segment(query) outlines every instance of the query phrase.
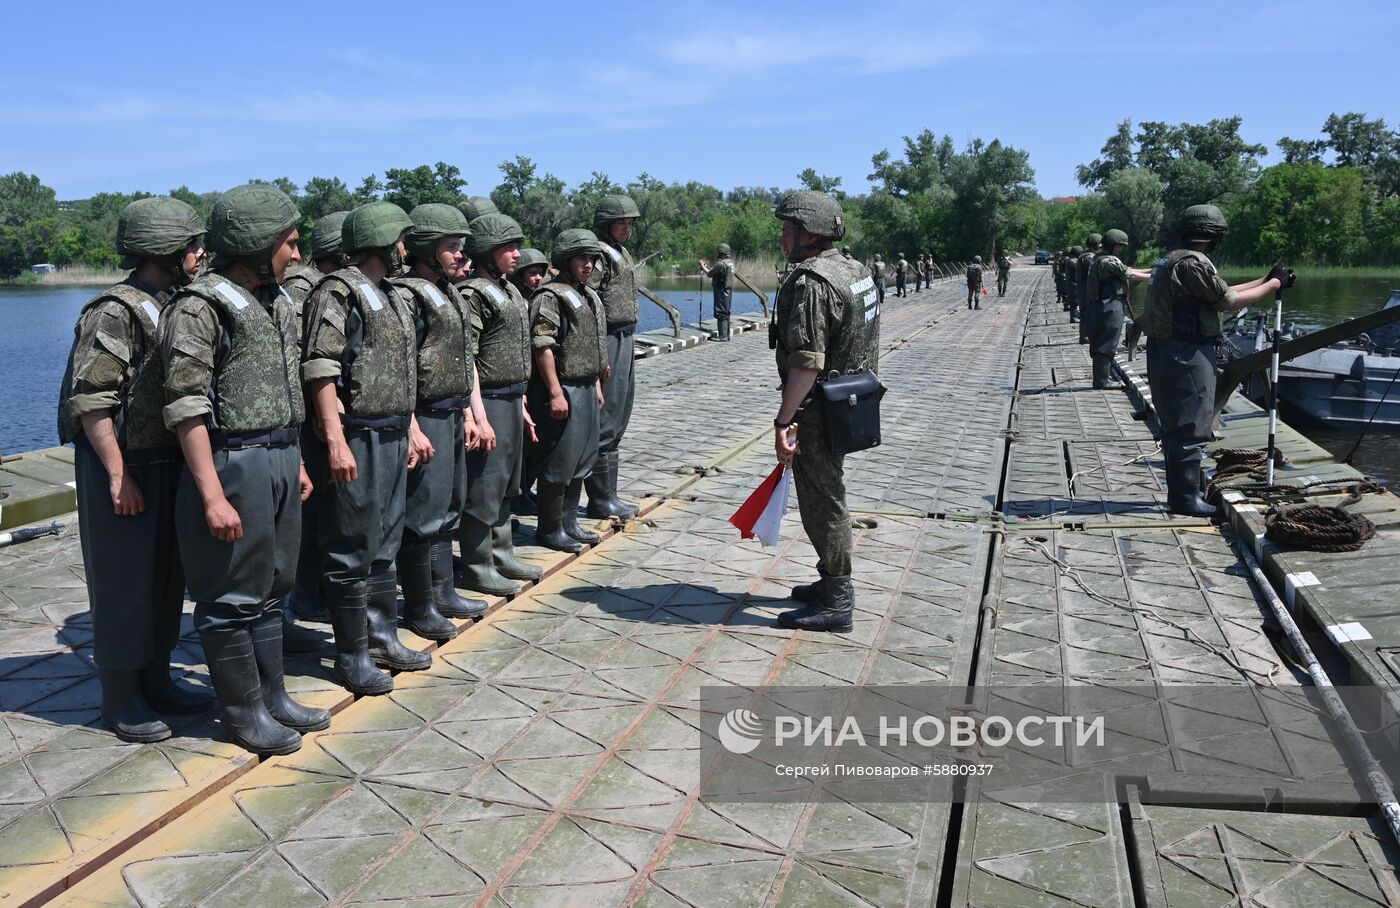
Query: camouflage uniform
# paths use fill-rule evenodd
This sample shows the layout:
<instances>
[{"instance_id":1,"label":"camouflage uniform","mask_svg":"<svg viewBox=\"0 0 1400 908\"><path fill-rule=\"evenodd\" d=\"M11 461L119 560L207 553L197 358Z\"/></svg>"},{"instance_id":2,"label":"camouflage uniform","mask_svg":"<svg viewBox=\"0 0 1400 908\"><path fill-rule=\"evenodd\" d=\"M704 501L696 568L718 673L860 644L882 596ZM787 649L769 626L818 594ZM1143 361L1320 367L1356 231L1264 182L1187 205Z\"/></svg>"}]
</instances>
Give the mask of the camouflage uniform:
<instances>
[{"instance_id":1,"label":"camouflage uniform","mask_svg":"<svg viewBox=\"0 0 1400 908\"><path fill-rule=\"evenodd\" d=\"M926 267L925 260L923 254L919 254L913 267L915 287L915 292L919 292L923 283Z\"/></svg>"},{"instance_id":2,"label":"camouflage uniform","mask_svg":"<svg viewBox=\"0 0 1400 908\"><path fill-rule=\"evenodd\" d=\"M983 272L980 257L975 257L974 263L968 265L965 273L967 286L967 309L980 308L980 299L983 282Z\"/></svg>"},{"instance_id":3,"label":"camouflage uniform","mask_svg":"<svg viewBox=\"0 0 1400 908\"><path fill-rule=\"evenodd\" d=\"M1086 293L1088 275L1099 252L1101 238L1100 234L1089 234L1087 238L1087 246L1070 264L1075 295L1071 303L1071 310L1072 317L1077 307L1080 321L1080 343L1090 343L1096 329L1095 323L1100 314L1099 300Z\"/></svg>"},{"instance_id":4,"label":"camouflage uniform","mask_svg":"<svg viewBox=\"0 0 1400 908\"><path fill-rule=\"evenodd\" d=\"M906 275L909 268L909 264L902 253L898 257L895 267L896 273L896 298L907 297L906 284Z\"/></svg>"},{"instance_id":5,"label":"camouflage uniform","mask_svg":"<svg viewBox=\"0 0 1400 908\"><path fill-rule=\"evenodd\" d=\"M925 286L930 288L933 280L934 258L933 254L929 253L925 259Z\"/></svg>"},{"instance_id":6,"label":"camouflage uniform","mask_svg":"<svg viewBox=\"0 0 1400 908\"><path fill-rule=\"evenodd\" d=\"M729 341L731 336L730 324L734 265L729 256L728 246L721 248L716 261L705 275L712 280L713 308L717 331L717 339L721 341Z\"/></svg>"},{"instance_id":7,"label":"camouflage uniform","mask_svg":"<svg viewBox=\"0 0 1400 908\"><path fill-rule=\"evenodd\" d=\"M882 306L885 298L885 265L881 259L880 255L876 254L870 270L876 287L878 303Z\"/></svg>"},{"instance_id":8,"label":"camouflage uniform","mask_svg":"<svg viewBox=\"0 0 1400 908\"><path fill-rule=\"evenodd\" d=\"M1112 358L1121 341L1124 318L1130 287L1127 266L1115 255L1103 253L1097 255L1087 272L1080 295L1092 309L1094 314L1089 333L1090 352L1093 365L1093 386L1098 389L1115 389L1121 386L1112 380Z\"/></svg>"},{"instance_id":9,"label":"camouflage uniform","mask_svg":"<svg viewBox=\"0 0 1400 908\"><path fill-rule=\"evenodd\" d=\"M1007 254L1003 252L998 258L996 263L997 269L997 288L999 296L1004 296L1008 285L1009 277L1009 272L1012 266L1012 262Z\"/></svg>"}]
</instances>

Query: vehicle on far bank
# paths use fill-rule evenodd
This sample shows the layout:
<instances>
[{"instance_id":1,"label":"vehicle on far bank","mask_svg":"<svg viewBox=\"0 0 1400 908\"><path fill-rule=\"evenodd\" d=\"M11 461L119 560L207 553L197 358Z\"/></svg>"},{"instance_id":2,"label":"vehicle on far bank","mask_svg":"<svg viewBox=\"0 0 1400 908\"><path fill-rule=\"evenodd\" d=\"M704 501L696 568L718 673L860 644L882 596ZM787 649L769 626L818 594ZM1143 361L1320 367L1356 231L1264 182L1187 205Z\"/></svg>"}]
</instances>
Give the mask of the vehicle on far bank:
<instances>
[{"instance_id":1,"label":"vehicle on far bank","mask_svg":"<svg viewBox=\"0 0 1400 908\"><path fill-rule=\"evenodd\" d=\"M1051 255L1049 251L1044 250L1040 250L1035 253L1034 265L1048 265L1051 259Z\"/></svg>"}]
</instances>

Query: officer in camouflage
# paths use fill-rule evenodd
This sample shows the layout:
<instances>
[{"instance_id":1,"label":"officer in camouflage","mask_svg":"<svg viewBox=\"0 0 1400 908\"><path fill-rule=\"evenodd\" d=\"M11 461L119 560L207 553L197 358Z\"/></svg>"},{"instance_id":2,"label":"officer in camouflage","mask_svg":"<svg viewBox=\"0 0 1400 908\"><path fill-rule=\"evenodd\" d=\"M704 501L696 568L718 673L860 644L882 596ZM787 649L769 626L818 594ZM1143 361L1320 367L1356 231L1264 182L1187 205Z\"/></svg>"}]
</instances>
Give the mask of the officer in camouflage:
<instances>
[{"instance_id":1,"label":"officer in camouflage","mask_svg":"<svg viewBox=\"0 0 1400 908\"><path fill-rule=\"evenodd\" d=\"M716 340L727 342L731 339L731 329L730 325L733 275L735 267L730 257L731 251L728 244L720 243L717 248L716 255L717 260L712 268L704 259L700 260L701 271L712 280L713 308L717 329Z\"/></svg>"},{"instance_id":2,"label":"officer in camouflage","mask_svg":"<svg viewBox=\"0 0 1400 908\"><path fill-rule=\"evenodd\" d=\"M934 263L934 255L930 251L925 258L925 284L926 288L931 287L933 281Z\"/></svg>"},{"instance_id":3,"label":"officer in camouflage","mask_svg":"<svg viewBox=\"0 0 1400 908\"><path fill-rule=\"evenodd\" d=\"M504 596L520 592L519 581L538 581L542 570L516 558L513 547L510 501L520 493L525 439L534 427L525 411L525 395L532 368L529 303L511 279L526 257L520 246L525 237L517 221L501 214L486 214L471 222L467 248L476 266L470 278L458 287L467 303L472 327L472 354L477 365L478 392L484 411L478 422L488 426L494 444L478 446L467 455L468 497L458 538L463 560L462 585L477 591ZM548 263L536 249L529 266L542 276Z\"/></svg>"},{"instance_id":4,"label":"officer in camouflage","mask_svg":"<svg viewBox=\"0 0 1400 908\"><path fill-rule=\"evenodd\" d=\"M1224 216L1215 205L1193 205L1184 211L1179 226L1180 247L1158 260L1152 272L1142 321L1147 340L1148 379L1161 429L1168 488L1168 507L1171 513L1192 516L1214 516L1217 510L1200 496L1201 462L1213 429L1216 377L1216 349L1223 339L1222 313L1245 309L1281 288L1293 286L1295 278L1290 269L1277 267L1263 278L1230 287L1221 279L1208 256L1228 228Z\"/></svg>"},{"instance_id":5,"label":"officer in camouflage","mask_svg":"<svg viewBox=\"0 0 1400 908\"><path fill-rule=\"evenodd\" d=\"M403 538L396 561L404 596L404 625L421 637L442 642L456 637L457 628L448 618L478 618L486 612L486 602L461 599L455 588L451 546L467 496L467 441L490 445L495 442L475 391L475 365L470 353L471 327L467 304L452 284L465 278L467 260L462 241L470 234L464 217L457 208L439 202L416 206L409 215L413 225L404 236L409 272L391 279L411 313L417 350L416 363L417 407L413 418L435 453L408 473ZM468 433L468 412L480 431Z\"/></svg>"},{"instance_id":6,"label":"officer in camouflage","mask_svg":"<svg viewBox=\"0 0 1400 908\"><path fill-rule=\"evenodd\" d=\"M605 305L588 284L597 258L605 256L604 247L590 230L578 228L564 231L556 238L551 262L561 273L538 289L530 300L532 341L535 371L527 394L539 441L532 454L532 474L538 477L538 544L560 551L580 552L583 544L597 544L602 537L579 526L577 510L584 480L598 455L600 411L605 401L605 379L610 349Z\"/></svg>"},{"instance_id":7,"label":"officer in camouflage","mask_svg":"<svg viewBox=\"0 0 1400 908\"><path fill-rule=\"evenodd\" d=\"M914 286L914 292L920 292L925 272L926 265L924 255L919 253L913 267L915 288Z\"/></svg>"},{"instance_id":8,"label":"officer in camouflage","mask_svg":"<svg viewBox=\"0 0 1400 908\"><path fill-rule=\"evenodd\" d=\"M341 247L352 263L321 281L308 301L301 373L314 409L320 469L329 475L319 519L323 556L322 584L330 609L336 652L333 674L344 687L357 694L384 694L393 689L393 678L377 670L376 665L402 670L428 669L432 657L404 647L398 639L395 563L403 532L407 472L434 454L413 418L417 395L415 331L411 314L388 277L400 274L405 253L401 237L413 225L407 215L393 203L378 201L357 207L344 219Z\"/></svg>"},{"instance_id":9,"label":"officer in camouflage","mask_svg":"<svg viewBox=\"0 0 1400 908\"><path fill-rule=\"evenodd\" d=\"M317 473L314 467L325 458L310 457L307 466L313 483L312 494L303 507L301 544L294 588L284 603L284 613L289 623L284 629L284 649L289 652L310 652L320 648L320 639L303 631L290 621L294 616L321 621L328 619L325 600L320 587L322 560L318 537L319 498L328 478ZM297 313L299 339L304 335L304 316L305 304L315 284L323 277L343 268L347 262L342 252L341 228L348 211L339 211L323 215L314 222L311 240L314 269L304 268L284 281L282 286L291 298ZM309 424L301 436L304 455L318 446L313 426Z\"/></svg>"},{"instance_id":10,"label":"officer in camouflage","mask_svg":"<svg viewBox=\"0 0 1400 908\"><path fill-rule=\"evenodd\" d=\"M896 294L897 298L907 297L906 284L906 278L907 272L910 266L902 252L897 254L897 260L895 265L896 277Z\"/></svg>"},{"instance_id":11,"label":"officer in camouflage","mask_svg":"<svg viewBox=\"0 0 1400 908\"><path fill-rule=\"evenodd\" d=\"M1063 311L1069 311L1069 301L1065 296L1064 264L1068 251L1062 249L1057 252L1051 262L1051 268L1056 290L1057 302L1061 303ZM1076 316L1071 314L1071 322L1076 321Z\"/></svg>"},{"instance_id":12,"label":"officer in camouflage","mask_svg":"<svg viewBox=\"0 0 1400 908\"><path fill-rule=\"evenodd\" d=\"M793 588L792 597L805 606L778 615L778 625L785 628L845 632L853 628L854 591L851 578L851 522L845 499L843 455L831 454L826 444L821 407L810 395L818 381L863 369L878 370L878 299L869 271L859 262L842 258L831 246L845 234L842 206L825 194L801 189L782 196L774 213L782 221L781 248L797 270L778 292L774 337L782 400L775 419L775 452L780 463L792 466L802 524L818 556L819 581Z\"/></svg>"},{"instance_id":13,"label":"officer in camouflage","mask_svg":"<svg viewBox=\"0 0 1400 908\"><path fill-rule=\"evenodd\" d=\"M157 335L159 321L173 290L191 283L204 264L204 225L189 205L170 198L152 197L129 203L119 215L115 247L130 275L90 300L81 311L60 392L58 423L60 443L75 443L74 468L80 539L94 635L93 655L102 688L101 715L106 725L122 740L143 743L170 738L171 730L159 714L202 711L212 701L176 686L170 676L170 658L178 638L185 582L175 538L174 505L181 460L178 441L161 420L163 397Z\"/></svg>"},{"instance_id":14,"label":"officer in camouflage","mask_svg":"<svg viewBox=\"0 0 1400 908\"><path fill-rule=\"evenodd\" d=\"M1129 268L1117 257L1127 248L1128 238L1124 230L1110 229L1101 237L1091 233L1091 239L1102 242L1103 251L1097 255L1085 275L1080 297L1085 310L1093 313L1089 330L1090 351L1093 369L1093 388L1101 390L1116 390L1123 386L1112 377L1112 357L1120 342L1131 284L1151 279L1151 270Z\"/></svg>"},{"instance_id":15,"label":"officer in camouflage","mask_svg":"<svg viewBox=\"0 0 1400 908\"><path fill-rule=\"evenodd\" d=\"M965 274L967 290L967 306L969 310L980 309L980 300L983 283L983 277L982 260L980 255L975 255L971 264L967 266Z\"/></svg>"},{"instance_id":16,"label":"officer in camouflage","mask_svg":"<svg viewBox=\"0 0 1400 908\"><path fill-rule=\"evenodd\" d=\"M884 301L885 293L885 265L882 260L880 254L876 253L873 258L873 263L870 268L877 292L877 297L878 303L882 306Z\"/></svg>"},{"instance_id":17,"label":"officer in camouflage","mask_svg":"<svg viewBox=\"0 0 1400 908\"><path fill-rule=\"evenodd\" d=\"M278 287L290 264L299 261L296 206L271 185L247 185L228 190L215 204L208 221L208 246L216 255L212 270L175 295L160 328L160 355L164 369L165 425L177 433L186 463L178 485L175 517L189 594L195 602L194 620L222 710L224 728L238 744L258 754L288 754L301 746L300 734L329 727L329 713L297 704L287 694L283 680L281 599L292 587L300 534L301 503L311 491L298 441L305 414L296 358L296 316L289 298Z\"/></svg>"},{"instance_id":18,"label":"officer in camouflage","mask_svg":"<svg viewBox=\"0 0 1400 908\"><path fill-rule=\"evenodd\" d=\"M602 300L606 311L608 363L602 386L604 398L597 461L587 479L588 516L598 519L618 518L626 520L637 515L639 508L618 498L619 446L630 422L635 391L634 364L635 345L634 336L638 313L637 295L640 290L633 261L625 246L641 213L633 200L627 195L604 195L594 212L594 232L603 245L601 266L593 271L590 285Z\"/></svg>"},{"instance_id":19,"label":"officer in camouflage","mask_svg":"<svg viewBox=\"0 0 1400 908\"><path fill-rule=\"evenodd\" d=\"M1003 249L997 256L996 264L998 297L1001 297L1005 295L1009 279L1009 272L1012 266L1012 262L1008 253Z\"/></svg>"}]
</instances>

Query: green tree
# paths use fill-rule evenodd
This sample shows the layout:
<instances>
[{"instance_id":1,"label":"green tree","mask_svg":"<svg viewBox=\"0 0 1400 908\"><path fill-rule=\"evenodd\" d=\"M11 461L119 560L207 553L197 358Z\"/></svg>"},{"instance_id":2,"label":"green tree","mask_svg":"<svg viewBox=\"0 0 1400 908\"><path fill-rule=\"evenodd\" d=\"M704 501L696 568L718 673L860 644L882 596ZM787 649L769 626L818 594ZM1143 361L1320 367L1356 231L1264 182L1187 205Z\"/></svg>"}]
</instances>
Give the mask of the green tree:
<instances>
[{"instance_id":1,"label":"green tree","mask_svg":"<svg viewBox=\"0 0 1400 908\"><path fill-rule=\"evenodd\" d=\"M458 167L440 161L432 166L422 165L412 168L390 168L385 171L384 198L409 212L418 205L428 203L442 203L454 205L466 199L463 191L467 182L462 177Z\"/></svg>"},{"instance_id":2,"label":"green tree","mask_svg":"<svg viewBox=\"0 0 1400 908\"><path fill-rule=\"evenodd\" d=\"M1316 163L1275 165L1262 173L1249 192L1237 198L1226 214L1231 226L1220 249L1227 258L1246 263L1259 263L1282 259L1298 264L1337 265L1353 264L1364 254L1366 194L1362 172L1355 168L1330 168Z\"/></svg>"},{"instance_id":3,"label":"green tree","mask_svg":"<svg viewBox=\"0 0 1400 908\"><path fill-rule=\"evenodd\" d=\"M332 212L352 209L356 204L356 199L342 179L336 177L313 177L306 182L300 205L304 217L312 221Z\"/></svg>"},{"instance_id":4,"label":"green tree","mask_svg":"<svg viewBox=\"0 0 1400 908\"><path fill-rule=\"evenodd\" d=\"M1104 183L1104 197L1107 207L1105 229L1117 227L1124 230L1129 236L1130 248L1134 250L1154 242L1161 227L1164 209L1162 184L1155 174L1144 168L1131 167L1119 170Z\"/></svg>"},{"instance_id":5,"label":"green tree","mask_svg":"<svg viewBox=\"0 0 1400 908\"><path fill-rule=\"evenodd\" d=\"M0 176L0 267L8 272L17 269L23 270L31 264L44 261L60 230L59 207L54 190L44 185L37 176L20 172Z\"/></svg>"},{"instance_id":6,"label":"green tree","mask_svg":"<svg viewBox=\"0 0 1400 908\"><path fill-rule=\"evenodd\" d=\"M520 223L528 244L536 246L547 252L555 236L570 223L573 215L573 207L565 196L565 183L550 173L540 175L536 164L528 157L518 156L513 160L498 164L505 180L491 192L491 198L502 212L514 218Z\"/></svg>"},{"instance_id":7,"label":"green tree","mask_svg":"<svg viewBox=\"0 0 1400 908\"><path fill-rule=\"evenodd\" d=\"M838 191L842 181L842 177L834 177L818 174L813 168L807 167L798 175L798 179L806 189L828 194L833 194L838 198L843 198L846 193Z\"/></svg>"},{"instance_id":8,"label":"green tree","mask_svg":"<svg viewBox=\"0 0 1400 908\"><path fill-rule=\"evenodd\" d=\"M352 208L374 201L379 200L385 189L384 185L374 173L363 178L360 185L354 192Z\"/></svg>"}]
</instances>

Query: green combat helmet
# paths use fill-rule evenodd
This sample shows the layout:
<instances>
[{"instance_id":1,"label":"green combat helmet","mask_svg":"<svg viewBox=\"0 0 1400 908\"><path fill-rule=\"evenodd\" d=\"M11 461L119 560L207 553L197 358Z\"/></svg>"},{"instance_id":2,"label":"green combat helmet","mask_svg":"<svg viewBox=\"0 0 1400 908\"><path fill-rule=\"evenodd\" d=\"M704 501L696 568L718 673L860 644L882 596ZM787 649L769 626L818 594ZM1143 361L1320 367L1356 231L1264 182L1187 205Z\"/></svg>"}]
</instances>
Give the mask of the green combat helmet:
<instances>
[{"instance_id":1,"label":"green combat helmet","mask_svg":"<svg viewBox=\"0 0 1400 908\"><path fill-rule=\"evenodd\" d=\"M472 196L456 206L469 223L482 215L498 213L498 208L490 198L482 196Z\"/></svg>"},{"instance_id":2,"label":"green combat helmet","mask_svg":"<svg viewBox=\"0 0 1400 908\"><path fill-rule=\"evenodd\" d=\"M974 255L973 260L973 264L982 264L982 259L980 255Z\"/></svg>"},{"instance_id":3,"label":"green combat helmet","mask_svg":"<svg viewBox=\"0 0 1400 908\"><path fill-rule=\"evenodd\" d=\"M437 257L437 246L440 239L452 237L467 238L470 234L465 216L456 207L441 203L425 203L415 207L409 215L412 225L404 236L409 262L423 261L439 274L444 271Z\"/></svg>"},{"instance_id":4,"label":"green combat helmet","mask_svg":"<svg viewBox=\"0 0 1400 908\"><path fill-rule=\"evenodd\" d=\"M1197 241L1214 242L1227 232L1228 225L1222 212L1217 206L1206 204L1189 206L1181 215L1179 231L1180 237L1185 242Z\"/></svg>"},{"instance_id":5,"label":"green combat helmet","mask_svg":"<svg viewBox=\"0 0 1400 908\"><path fill-rule=\"evenodd\" d=\"M115 244L116 250L122 257L120 265L123 269L135 269L142 260L149 260L168 272L181 286L191 282L182 267L185 249L192 240L205 234L206 229L194 209L183 201L166 197L151 197L134 201L123 208L118 219Z\"/></svg>"},{"instance_id":6,"label":"green combat helmet","mask_svg":"<svg viewBox=\"0 0 1400 908\"><path fill-rule=\"evenodd\" d=\"M812 235L832 239L841 239L845 234L844 214L840 205L828 195L811 190L793 190L783 195L774 208L774 215L781 220L792 220Z\"/></svg>"},{"instance_id":7,"label":"green combat helmet","mask_svg":"<svg viewBox=\"0 0 1400 908\"><path fill-rule=\"evenodd\" d=\"M214 206L208 221L207 246L220 259L226 259L252 268L264 283L276 282L272 264L273 252L284 235L300 221L300 212L290 198L275 187L263 184L249 184L236 187L224 193Z\"/></svg>"},{"instance_id":8,"label":"green combat helmet","mask_svg":"<svg viewBox=\"0 0 1400 908\"><path fill-rule=\"evenodd\" d=\"M731 247L726 243L721 243L717 245L716 256L722 258L731 256Z\"/></svg>"},{"instance_id":9,"label":"green combat helmet","mask_svg":"<svg viewBox=\"0 0 1400 908\"><path fill-rule=\"evenodd\" d=\"M1089 249L1099 248L1103 239L1101 235L1097 233L1089 233L1086 238L1086 244Z\"/></svg>"},{"instance_id":10,"label":"green combat helmet","mask_svg":"<svg viewBox=\"0 0 1400 908\"><path fill-rule=\"evenodd\" d=\"M370 255L379 255L387 265L391 276L399 273L403 264L397 245L398 241L413 225L409 217L398 205L385 201L375 201L360 206L351 211L344 221L342 227L343 252L354 261L362 261Z\"/></svg>"},{"instance_id":11,"label":"green combat helmet","mask_svg":"<svg viewBox=\"0 0 1400 908\"><path fill-rule=\"evenodd\" d=\"M342 237L341 233L344 220L348 215L349 211L337 211L322 216L314 222L312 233L312 261L319 262L328 258L333 259L338 267L345 263L345 257L342 252Z\"/></svg>"},{"instance_id":12,"label":"green combat helmet","mask_svg":"<svg viewBox=\"0 0 1400 908\"><path fill-rule=\"evenodd\" d=\"M549 260L540 250L533 248L522 248L516 270L516 275L523 275L526 269L533 267L548 268Z\"/></svg>"},{"instance_id":13,"label":"green combat helmet","mask_svg":"<svg viewBox=\"0 0 1400 908\"><path fill-rule=\"evenodd\" d=\"M1106 248L1118 245L1127 246L1129 242L1127 234L1123 231L1118 229L1110 229L1102 236L1102 245Z\"/></svg>"},{"instance_id":14,"label":"green combat helmet","mask_svg":"<svg viewBox=\"0 0 1400 908\"><path fill-rule=\"evenodd\" d=\"M562 232L556 237L551 260L554 265L561 268L566 267L568 260L576 256L588 254L594 256L603 255L603 246L593 231L583 228L573 228Z\"/></svg>"},{"instance_id":15,"label":"green combat helmet","mask_svg":"<svg viewBox=\"0 0 1400 908\"><path fill-rule=\"evenodd\" d=\"M613 221L628 219L636 219L640 217L640 212L635 202L630 196L618 194L610 194L602 197L599 201L594 213L593 222L595 227L602 226Z\"/></svg>"},{"instance_id":16,"label":"green combat helmet","mask_svg":"<svg viewBox=\"0 0 1400 908\"><path fill-rule=\"evenodd\" d=\"M484 264L494 269L494 263L489 260L489 254L497 248L512 243L521 243L524 239L523 231L518 222L508 216L497 213L489 213L474 219L469 226L471 232L467 239L467 250L478 267ZM523 266L523 256L521 263L517 263L517 270Z\"/></svg>"},{"instance_id":17,"label":"green combat helmet","mask_svg":"<svg viewBox=\"0 0 1400 908\"><path fill-rule=\"evenodd\" d=\"M1084 253L1085 251L1084 247L1076 245L1072 247L1068 250L1068 255L1076 258Z\"/></svg>"}]
</instances>

